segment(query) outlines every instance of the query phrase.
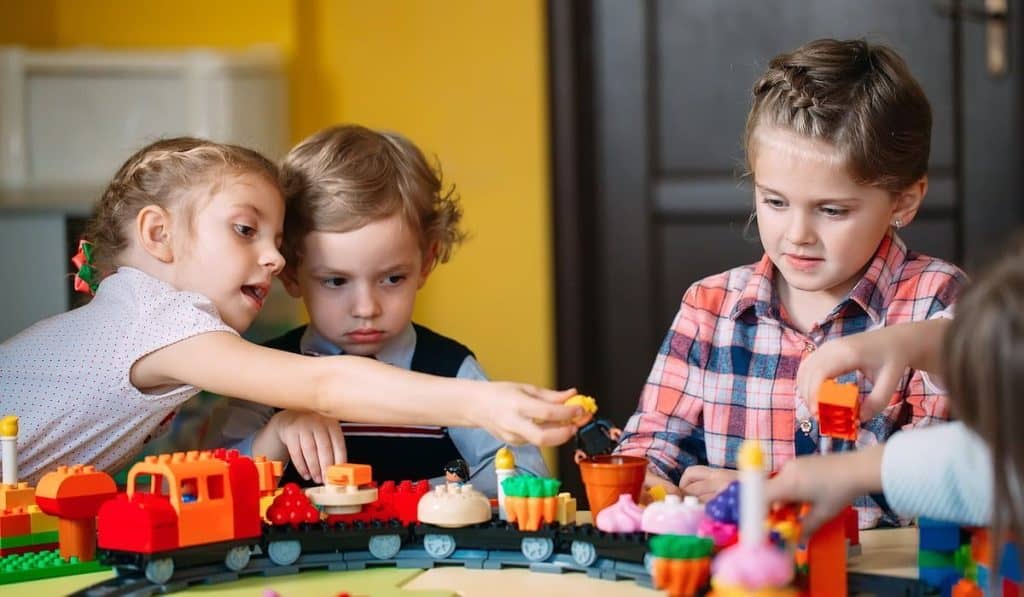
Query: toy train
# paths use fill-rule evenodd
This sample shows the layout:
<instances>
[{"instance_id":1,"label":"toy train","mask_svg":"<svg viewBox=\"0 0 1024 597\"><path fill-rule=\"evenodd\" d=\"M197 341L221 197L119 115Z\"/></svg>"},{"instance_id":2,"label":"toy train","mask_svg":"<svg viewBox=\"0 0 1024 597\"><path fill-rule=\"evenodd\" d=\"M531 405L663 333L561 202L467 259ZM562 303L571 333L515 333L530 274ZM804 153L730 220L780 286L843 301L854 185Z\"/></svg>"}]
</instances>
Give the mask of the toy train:
<instances>
[{"instance_id":1,"label":"toy train","mask_svg":"<svg viewBox=\"0 0 1024 597\"><path fill-rule=\"evenodd\" d=\"M503 521L491 515L491 504L470 486L444 485L430 491L427 481L374 484L369 478L369 467L358 465L334 466L334 483L320 489L334 494L326 497L310 492L315 502L319 496L328 504L326 519L299 488L291 484L276 496L261 516L261 501L273 492L275 465L259 458L257 462L234 451L217 450L150 457L130 469L127 490L102 504L98 512L97 533L101 560L115 568L120 576L143 574L153 584L166 584L177 569L220 562L231 572L245 569L253 553L263 553L277 566L290 566L306 553L364 552L366 563L393 561L405 550L439 561L470 551L518 551L524 565L550 561L557 554L564 554L583 570L602 558L643 565L647 550L647 533L605 533L589 525L575 525L575 506L566 507L567 493L555 499L555 511L560 513L541 518L540 524ZM442 502L443 515L435 509L427 516L424 504Z\"/></svg>"}]
</instances>

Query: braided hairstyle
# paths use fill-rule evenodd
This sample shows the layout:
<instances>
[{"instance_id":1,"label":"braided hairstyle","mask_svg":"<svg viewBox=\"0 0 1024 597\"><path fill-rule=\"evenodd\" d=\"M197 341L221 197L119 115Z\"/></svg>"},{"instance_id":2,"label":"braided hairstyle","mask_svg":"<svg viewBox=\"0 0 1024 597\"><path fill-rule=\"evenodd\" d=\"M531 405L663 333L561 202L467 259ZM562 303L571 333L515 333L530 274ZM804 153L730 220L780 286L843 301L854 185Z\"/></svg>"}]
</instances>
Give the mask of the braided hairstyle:
<instances>
[{"instance_id":1,"label":"braided hairstyle","mask_svg":"<svg viewBox=\"0 0 1024 597\"><path fill-rule=\"evenodd\" d=\"M122 252L129 246L130 225L146 205L157 205L168 209L179 208L190 218L196 208L196 199L213 195L227 176L250 174L262 176L276 188L280 188L277 166L257 152L246 148L189 137L180 137L156 141L138 151L121 166L102 195L86 230L85 236L93 245L93 262L102 276L116 271Z\"/></svg>"},{"instance_id":2,"label":"braided hairstyle","mask_svg":"<svg viewBox=\"0 0 1024 597\"><path fill-rule=\"evenodd\" d=\"M747 119L744 142L749 173L757 151L756 132L759 127L776 127L831 144L836 148L855 182L893 192L901 192L926 174L929 155L932 118L930 105L922 89L901 57L891 48L861 40L820 39L775 57L753 87L753 103Z\"/></svg>"}]
</instances>

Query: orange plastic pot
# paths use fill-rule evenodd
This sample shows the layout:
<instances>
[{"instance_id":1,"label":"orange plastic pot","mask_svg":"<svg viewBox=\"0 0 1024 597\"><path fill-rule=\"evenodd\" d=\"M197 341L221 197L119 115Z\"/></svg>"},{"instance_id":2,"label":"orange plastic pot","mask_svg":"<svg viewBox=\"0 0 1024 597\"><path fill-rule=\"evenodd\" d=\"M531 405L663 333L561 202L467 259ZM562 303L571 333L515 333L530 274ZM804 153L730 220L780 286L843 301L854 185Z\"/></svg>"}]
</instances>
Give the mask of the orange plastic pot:
<instances>
[{"instance_id":1,"label":"orange plastic pot","mask_svg":"<svg viewBox=\"0 0 1024 597\"><path fill-rule=\"evenodd\" d=\"M635 503L639 502L648 461L643 458L619 455L599 455L581 462L579 466L585 487L591 513L595 518L602 509L615 503L622 494L631 494Z\"/></svg>"}]
</instances>

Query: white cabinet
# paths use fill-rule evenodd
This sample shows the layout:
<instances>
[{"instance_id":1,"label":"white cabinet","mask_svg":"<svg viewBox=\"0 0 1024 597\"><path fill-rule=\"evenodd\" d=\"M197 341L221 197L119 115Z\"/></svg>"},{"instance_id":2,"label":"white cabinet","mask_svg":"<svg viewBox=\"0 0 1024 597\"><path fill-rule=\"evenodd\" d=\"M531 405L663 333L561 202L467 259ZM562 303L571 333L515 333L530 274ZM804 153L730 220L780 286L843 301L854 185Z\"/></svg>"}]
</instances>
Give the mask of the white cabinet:
<instances>
[{"instance_id":1,"label":"white cabinet","mask_svg":"<svg viewBox=\"0 0 1024 597\"><path fill-rule=\"evenodd\" d=\"M0 341L39 319L72 307L69 261L82 226L107 181L125 159L144 144L162 137L190 135L254 147L276 161L286 151L288 140L287 84L282 59L274 49L261 47L239 52L196 50L169 52L138 52L87 50L41 51L0 47L0 269L3 273L3 287L0 291Z\"/></svg>"}]
</instances>

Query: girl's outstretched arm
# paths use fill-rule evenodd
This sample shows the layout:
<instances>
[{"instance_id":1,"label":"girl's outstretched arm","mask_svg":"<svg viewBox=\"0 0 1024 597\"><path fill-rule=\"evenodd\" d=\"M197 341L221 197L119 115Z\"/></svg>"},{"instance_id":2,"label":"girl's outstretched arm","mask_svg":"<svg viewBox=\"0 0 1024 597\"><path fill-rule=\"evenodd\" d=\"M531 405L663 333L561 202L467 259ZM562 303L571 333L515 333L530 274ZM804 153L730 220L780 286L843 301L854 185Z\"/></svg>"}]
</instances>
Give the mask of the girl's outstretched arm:
<instances>
[{"instance_id":1,"label":"girl's outstretched arm","mask_svg":"<svg viewBox=\"0 0 1024 597\"><path fill-rule=\"evenodd\" d=\"M142 391L158 391L162 387L187 384L221 395L240 398L284 408L312 411L328 417L356 422L483 427L507 443L515 444L558 445L572 438L576 431L571 421L582 414L579 408L561 405L574 391L557 392L524 384L462 380L410 372L363 357L343 356L313 358L262 347L227 332L209 332L192 337L149 354L136 362L131 371L131 382Z\"/></svg>"}]
</instances>

